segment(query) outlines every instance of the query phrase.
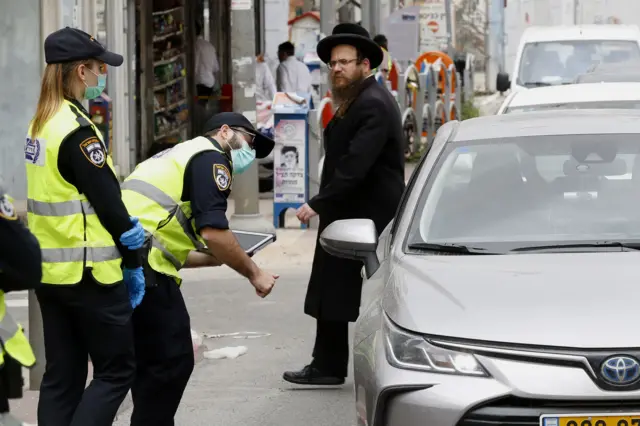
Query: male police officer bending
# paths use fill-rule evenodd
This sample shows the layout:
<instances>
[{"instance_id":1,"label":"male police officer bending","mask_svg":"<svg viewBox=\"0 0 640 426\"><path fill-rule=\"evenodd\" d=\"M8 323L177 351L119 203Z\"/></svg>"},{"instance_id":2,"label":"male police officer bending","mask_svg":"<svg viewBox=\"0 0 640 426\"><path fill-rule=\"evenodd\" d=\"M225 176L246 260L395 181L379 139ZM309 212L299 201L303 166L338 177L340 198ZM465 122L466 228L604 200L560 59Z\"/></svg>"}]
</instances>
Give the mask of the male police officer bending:
<instances>
[{"instance_id":1,"label":"male police officer bending","mask_svg":"<svg viewBox=\"0 0 640 426\"><path fill-rule=\"evenodd\" d=\"M189 316L179 288L181 281L179 270L184 267L216 266L226 264L249 279L259 297L266 297L271 291L278 276L262 270L247 256L230 230L226 216L227 201L232 185L232 175L244 172L256 158L264 158L273 150L274 141L260 134L243 115L236 113L220 113L211 118L205 126L206 135L179 144L154 156L140 164L122 185L123 200L130 214L138 218L148 236L145 250L148 254L144 268L147 286L145 297L133 314L137 365L137 376L132 389L134 408L131 420L131 426L148 425L158 426L171 425L194 365Z\"/></svg>"}]
</instances>

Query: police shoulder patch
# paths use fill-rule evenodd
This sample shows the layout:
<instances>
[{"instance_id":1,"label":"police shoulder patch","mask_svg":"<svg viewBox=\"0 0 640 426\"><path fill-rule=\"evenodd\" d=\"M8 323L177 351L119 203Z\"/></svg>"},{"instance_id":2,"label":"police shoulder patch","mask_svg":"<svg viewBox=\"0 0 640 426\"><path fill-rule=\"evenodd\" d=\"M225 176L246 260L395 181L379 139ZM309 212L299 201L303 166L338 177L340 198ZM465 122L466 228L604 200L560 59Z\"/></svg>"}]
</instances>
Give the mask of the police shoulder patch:
<instances>
[{"instance_id":1,"label":"police shoulder patch","mask_svg":"<svg viewBox=\"0 0 640 426\"><path fill-rule=\"evenodd\" d=\"M85 156L91 163L97 167L102 168L106 162L106 154L104 148L102 144L98 138L94 136L86 139L79 145L81 150Z\"/></svg>"},{"instance_id":2,"label":"police shoulder patch","mask_svg":"<svg viewBox=\"0 0 640 426\"><path fill-rule=\"evenodd\" d=\"M0 217L9 220L17 220L17 214L14 206L9 197L5 195L0 195Z\"/></svg>"},{"instance_id":3,"label":"police shoulder patch","mask_svg":"<svg viewBox=\"0 0 640 426\"><path fill-rule=\"evenodd\" d=\"M229 189L231 182L231 175L228 168L222 164L213 164L213 175L217 186L220 191L225 191Z\"/></svg>"}]
</instances>

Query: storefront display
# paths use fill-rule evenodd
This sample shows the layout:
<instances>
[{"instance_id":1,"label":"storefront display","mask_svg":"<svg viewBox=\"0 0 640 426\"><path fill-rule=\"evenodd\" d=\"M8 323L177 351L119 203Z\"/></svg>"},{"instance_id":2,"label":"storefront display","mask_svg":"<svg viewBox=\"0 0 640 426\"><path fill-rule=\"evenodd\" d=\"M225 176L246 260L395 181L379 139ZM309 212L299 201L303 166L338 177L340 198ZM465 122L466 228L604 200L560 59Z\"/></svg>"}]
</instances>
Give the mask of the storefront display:
<instances>
[{"instance_id":1,"label":"storefront display","mask_svg":"<svg viewBox=\"0 0 640 426\"><path fill-rule=\"evenodd\" d=\"M190 11L187 0L155 0L151 2L142 1L139 6L140 20L138 75L142 110L140 128L142 156L147 158L149 150L157 150L164 146L181 142L189 138L191 127L192 70L193 57L192 52L192 39L189 33Z\"/></svg>"},{"instance_id":2,"label":"storefront display","mask_svg":"<svg viewBox=\"0 0 640 426\"><path fill-rule=\"evenodd\" d=\"M154 142L172 143L179 142L187 129L189 114L187 102L186 67L186 46L184 34L184 8L180 6L167 10L153 12L153 19L154 95Z\"/></svg>"}]
</instances>

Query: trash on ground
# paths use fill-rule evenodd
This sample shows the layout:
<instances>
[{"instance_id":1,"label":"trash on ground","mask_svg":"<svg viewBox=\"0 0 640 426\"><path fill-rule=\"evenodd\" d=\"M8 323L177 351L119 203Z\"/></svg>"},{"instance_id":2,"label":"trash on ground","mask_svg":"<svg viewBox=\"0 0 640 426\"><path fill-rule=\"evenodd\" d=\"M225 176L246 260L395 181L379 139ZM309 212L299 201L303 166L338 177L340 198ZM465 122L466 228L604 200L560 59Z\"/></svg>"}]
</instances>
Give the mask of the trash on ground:
<instances>
[{"instance_id":1,"label":"trash on ground","mask_svg":"<svg viewBox=\"0 0 640 426\"><path fill-rule=\"evenodd\" d=\"M260 332L252 332L246 331L248 332L238 332L217 334L213 334L203 333L204 338L212 339L230 337L237 339L251 339L256 338L267 337L271 335L270 333Z\"/></svg>"},{"instance_id":2,"label":"trash on ground","mask_svg":"<svg viewBox=\"0 0 640 426\"><path fill-rule=\"evenodd\" d=\"M204 352L203 355L205 359L234 359L238 357L247 353L248 349L246 346L240 346L236 347L226 347Z\"/></svg>"}]
</instances>

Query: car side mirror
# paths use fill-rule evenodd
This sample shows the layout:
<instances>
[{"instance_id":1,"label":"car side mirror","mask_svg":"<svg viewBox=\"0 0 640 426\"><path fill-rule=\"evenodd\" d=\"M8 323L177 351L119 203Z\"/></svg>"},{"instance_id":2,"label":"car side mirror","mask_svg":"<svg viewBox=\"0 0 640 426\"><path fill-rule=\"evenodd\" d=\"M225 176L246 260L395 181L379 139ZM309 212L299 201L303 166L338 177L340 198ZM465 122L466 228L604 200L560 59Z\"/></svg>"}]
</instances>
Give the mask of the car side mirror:
<instances>
[{"instance_id":1,"label":"car side mirror","mask_svg":"<svg viewBox=\"0 0 640 426\"><path fill-rule=\"evenodd\" d=\"M499 72L497 76L496 83L496 88L499 92L503 93L510 89L511 83L508 73L504 72Z\"/></svg>"},{"instance_id":2,"label":"car side mirror","mask_svg":"<svg viewBox=\"0 0 640 426\"><path fill-rule=\"evenodd\" d=\"M349 219L345 220L339 220L332 223L322 232L319 240L322 247L326 252L334 256L347 259L358 260L364 263L366 277L369 278L376 272L380 265L376 252L378 241L378 235L374 222L369 219Z\"/></svg>"}]
</instances>

